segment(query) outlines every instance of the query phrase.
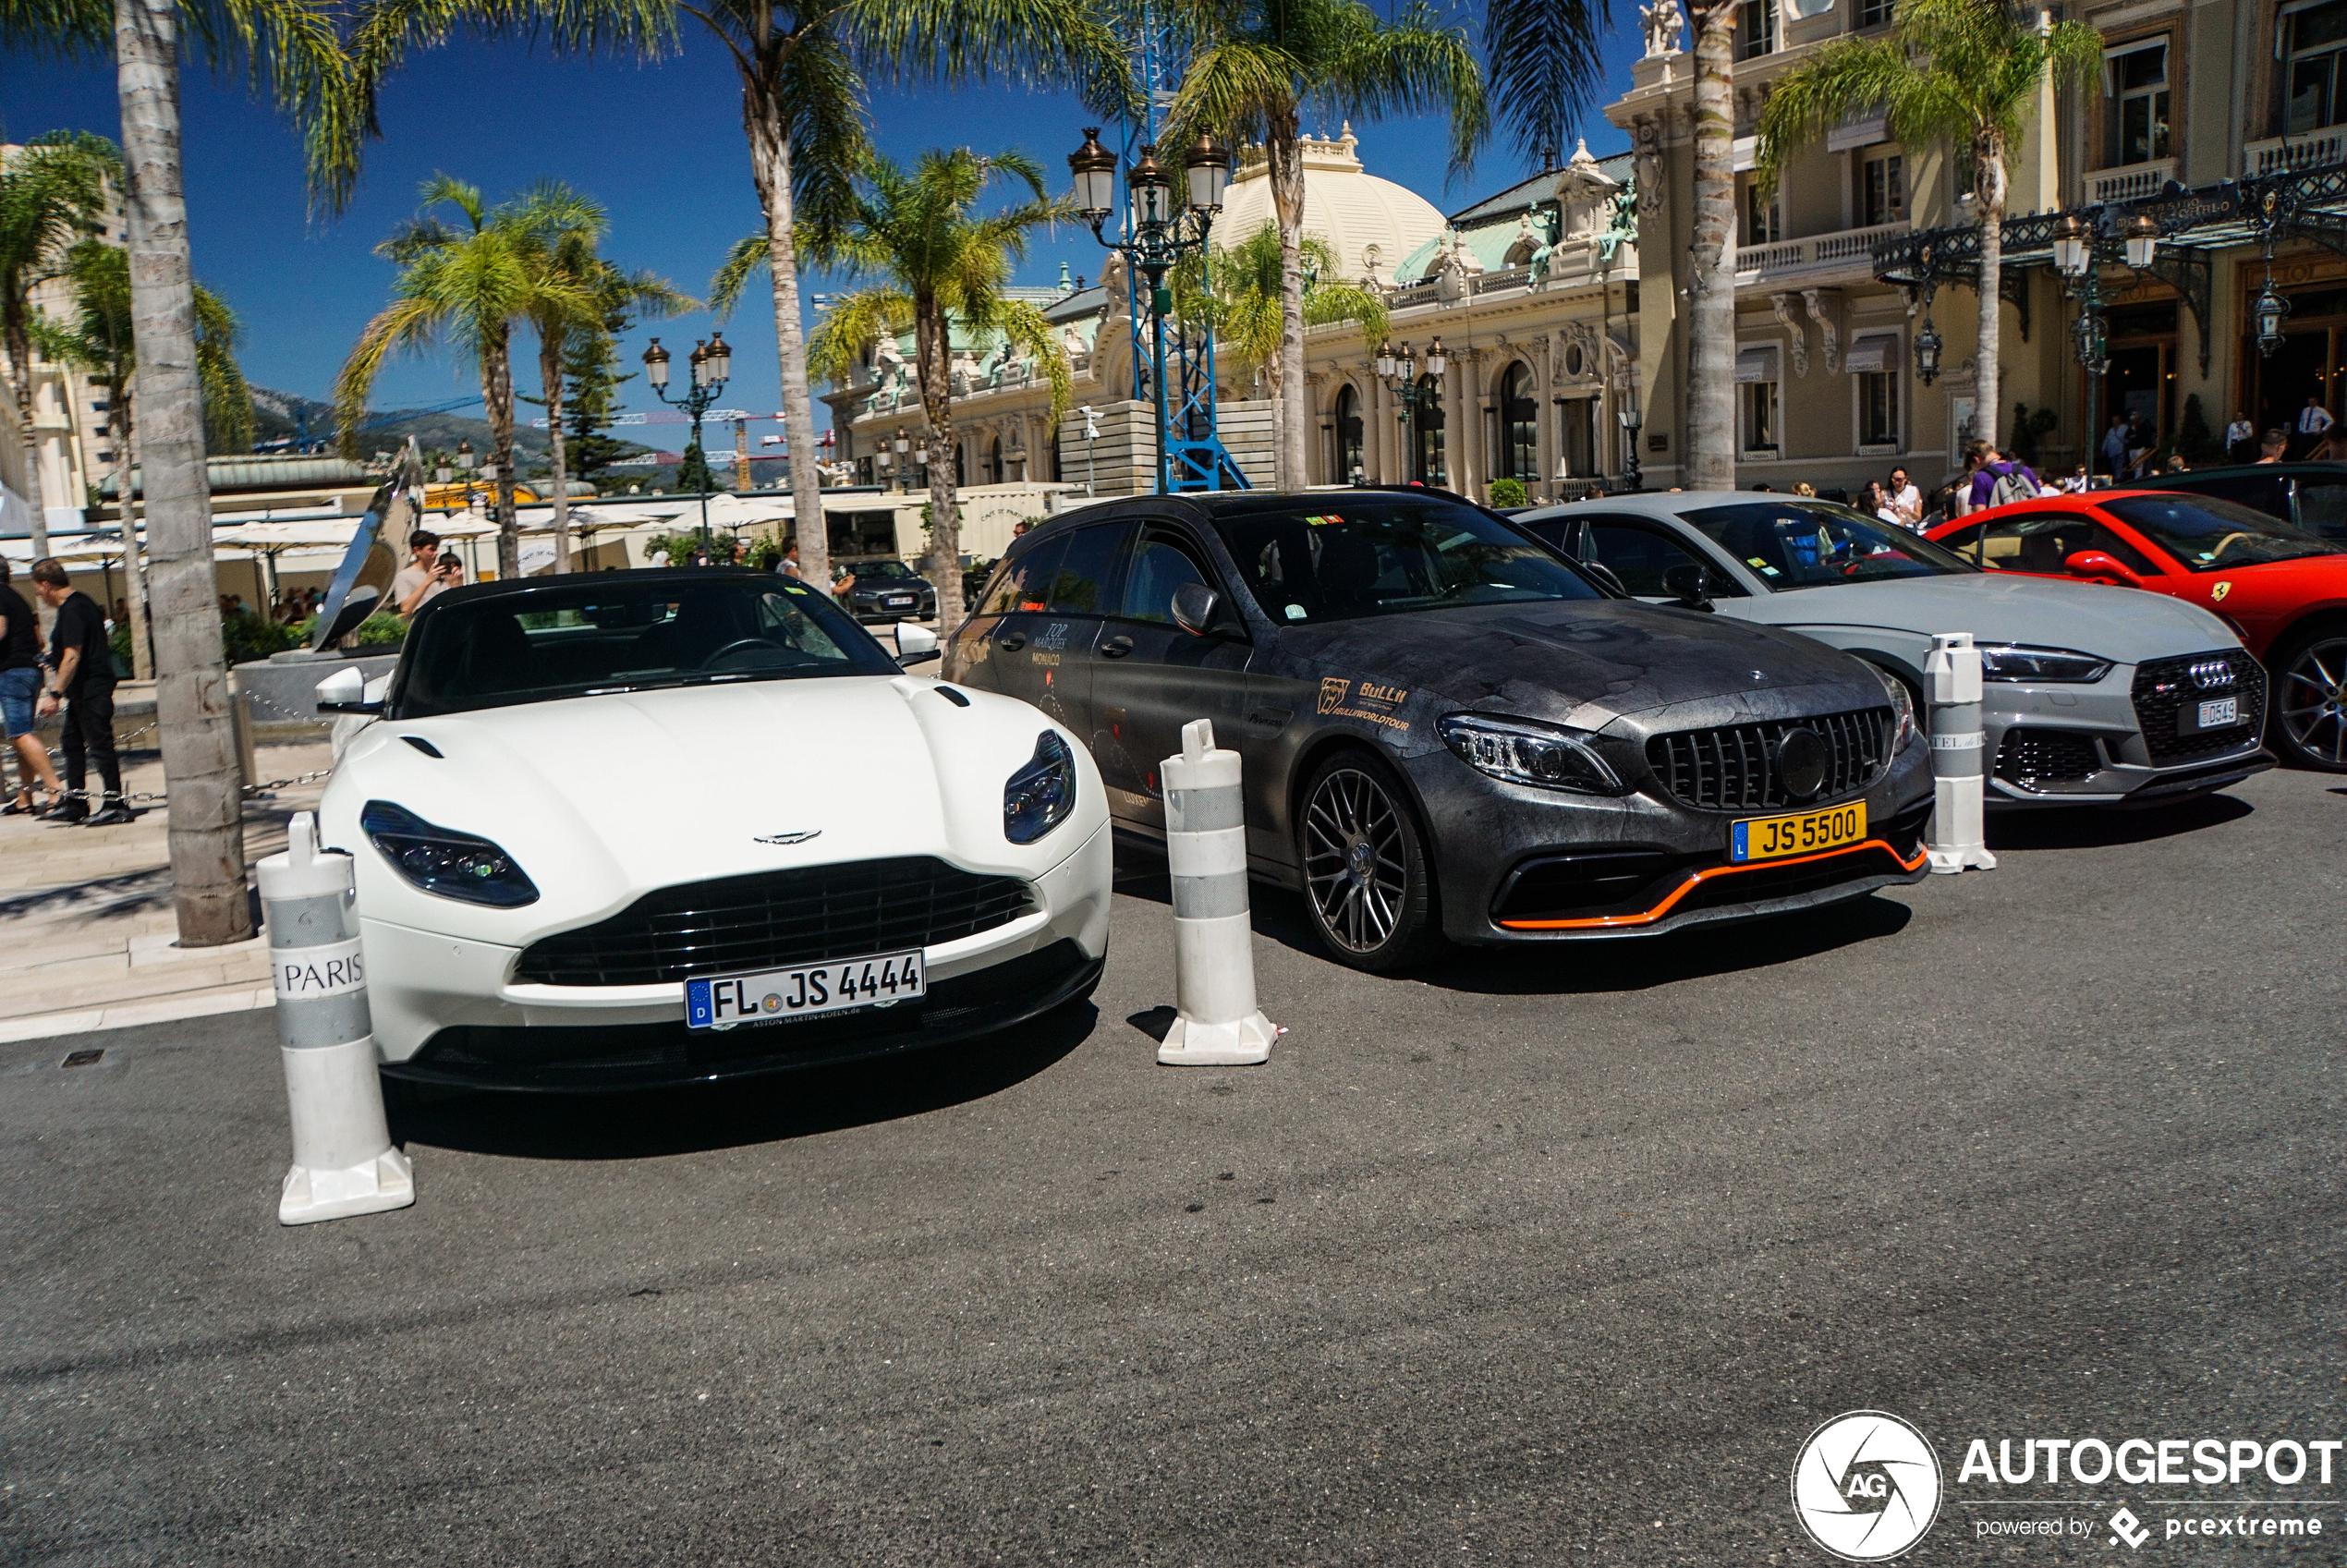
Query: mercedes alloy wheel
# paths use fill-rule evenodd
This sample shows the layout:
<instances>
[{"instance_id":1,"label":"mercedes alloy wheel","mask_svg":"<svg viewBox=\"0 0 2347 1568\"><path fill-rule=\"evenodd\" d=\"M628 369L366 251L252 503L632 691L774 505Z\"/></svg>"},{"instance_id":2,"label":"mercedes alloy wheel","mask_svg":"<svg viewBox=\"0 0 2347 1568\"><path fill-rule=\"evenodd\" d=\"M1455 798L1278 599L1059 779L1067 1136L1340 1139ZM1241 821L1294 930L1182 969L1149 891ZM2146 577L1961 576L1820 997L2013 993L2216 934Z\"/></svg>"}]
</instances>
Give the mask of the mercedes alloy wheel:
<instances>
[{"instance_id":1,"label":"mercedes alloy wheel","mask_svg":"<svg viewBox=\"0 0 2347 1568\"><path fill-rule=\"evenodd\" d=\"M1441 941L1435 923L1423 836L1399 784L1381 763L1363 753L1345 752L1325 762L1315 772L1305 793L1298 830L1307 897L1317 930L1333 956L1349 966L1380 973L1421 958Z\"/></svg>"}]
</instances>

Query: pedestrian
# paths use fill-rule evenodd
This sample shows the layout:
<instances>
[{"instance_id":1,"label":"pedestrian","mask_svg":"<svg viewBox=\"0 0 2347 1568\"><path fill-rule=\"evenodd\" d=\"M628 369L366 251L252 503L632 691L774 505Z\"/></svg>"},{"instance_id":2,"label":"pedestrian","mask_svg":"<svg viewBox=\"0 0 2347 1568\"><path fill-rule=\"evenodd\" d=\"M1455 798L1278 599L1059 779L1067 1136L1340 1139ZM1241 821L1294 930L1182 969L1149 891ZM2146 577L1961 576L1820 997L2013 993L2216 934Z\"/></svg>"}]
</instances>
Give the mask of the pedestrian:
<instances>
[{"instance_id":1,"label":"pedestrian","mask_svg":"<svg viewBox=\"0 0 2347 1568\"><path fill-rule=\"evenodd\" d=\"M2038 495L2042 489L2036 474L2025 464L2007 460L1989 443L1976 443L1980 461L1973 476L1970 496L1971 509L2000 506Z\"/></svg>"},{"instance_id":2,"label":"pedestrian","mask_svg":"<svg viewBox=\"0 0 2347 1568\"><path fill-rule=\"evenodd\" d=\"M2111 423L2101 443L2101 450L2106 465L2115 480L2122 474L2126 456L2128 442L2128 427L2126 415L2121 414L2112 416Z\"/></svg>"},{"instance_id":3,"label":"pedestrian","mask_svg":"<svg viewBox=\"0 0 2347 1568\"><path fill-rule=\"evenodd\" d=\"M2226 455L2230 462L2240 464L2251 461L2255 450L2256 436L2255 428L2243 412L2237 410L2232 421L2225 431Z\"/></svg>"},{"instance_id":4,"label":"pedestrian","mask_svg":"<svg viewBox=\"0 0 2347 1568\"><path fill-rule=\"evenodd\" d=\"M2279 428L2268 430L2261 441L2260 454L2256 462L2259 465L2278 464L2283 461L2288 438L2286 432Z\"/></svg>"},{"instance_id":5,"label":"pedestrian","mask_svg":"<svg viewBox=\"0 0 2347 1568\"><path fill-rule=\"evenodd\" d=\"M2166 461L2164 471L2171 474L2189 472L2187 461L2181 452L2171 452Z\"/></svg>"},{"instance_id":6,"label":"pedestrian","mask_svg":"<svg viewBox=\"0 0 2347 1568\"><path fill-rule=\"evenodd\" d=\"M1606 498L1606 492L1601 484L1593 482L1589 485L1583 497L1586 500L1602 500Z\"/></svg>"},{"instance_id":7,"label":"pedestrian","mask_svg":"<svg viewBox=\"0 0 2347 1568\"><path fill-rule=\"evenodd\" d=\"M801 579L803 576L799 561L799 543L794 537L786 542L779 565L780 573L795 579Z\"/></svg>"},{"instance_id":8,"label":"pedestrian","mask_svg":"<svg viewBox=\"0 0 2347 1568\"><path fill-rule=\"evenodd\" d=\"M0 727L18 760L18 788L0 815L35 815L32 789L35 781L49 794L52 808L64 801L63 787L36 733L35 707L43 682L39 638L34 613L9 583L12 570L5 558L0 558Z\"/></svg>"},{"instance_id":9,"label":"pedestrian","mask_svg":"<svg viewBox=\"0 0 2347 1568\"><path fill-rule=\"evenodd\" d=\"M123 800L120 770L113 732L115 676L101 614L94 600L71 588L67 573L58 561L46 557L33 563L29 573L43 603L55 611L50 649L50 676L37 710L43 718L64 708L65 777L68 794L43 814L45 820L98 826L122 825L133 820ZM104 786L101 809L92 815L85 798L87 770L93 763Z\"/></svg>"},{"instance_id":10,"label":"pedestrian","mask_svg":"<svg viewBox=\"0 0 2347 1568\"><path fill-rule=\"evenodd\" d=\"M2335 422L2318 395L2310 395L2298 417L2297 431L2304 442L2304 451L2308 456Z\"/></svg>"},{"instance_id":11,"label":"pedestrian","mask_svg":"<svg viewBox=\"0 0 2347 1568\"><path fill-rule=\"evenodd\" d=\"M2129 478L2141 479L2149 472L2149 459L2156 442L2156 434L2149 422L2139 413L2130 413L2126 422L2126 473Z\"/></svg>"},{"instance_id":12,"label":"pedestrian","mask_svg":"<svg viewBox=\"0 0 2347 1568\"><path fill-rule=\"evenodd\" d=\"M442 563L455 563L455 554L439 554L440 536L429 530L419 529L410 534L410 563L395 575L389 592L394 608L399 615L411 617L421 605L456 583Z\"/></svg>"},{"instance_id":13,"label":"pedestrian","mask_svg":"<svg viewBox=\"0 0 2347 1568\"><path fill-rule=\"evenodd\" d=\"M1891 472L1885 489L1891 504L1898 515L1893 520L1911 529L1920 529L1924 503L1922 492L1911 480L1908 471L1902 466L1896 466Z\"/></svg>"},{"instance_id":14,"label":"pedestrian","mask_svg":"<svg viewBox=\"0 0 2347 1568\"><path fill-rule=\"evenodd\" d=\"M1884 522L1902 527L1906 527L1885 484L1881 481L1867 481L1860 498L1859 509Z\"/></svg>"},{"instance_id":15,"label":"pedestrian","mask_svg":"<svg viewBox=\"0 0 2347 1568\"><path fill-rule=\"evenodd\" d=\"M2071 474L2061 480L2057 488L2064 493L2086 493L2090 490L2092 482L2086 465L2082 463L2076 466Z\"/></svg>"},{"instance_id":16,"label":"pedestrian","mask_svg":"<svg viewBox=\"0 0 2347 1568\"><path fill-rule=\"evenodd\" d=\"M1817 495L1814 485L1806 480L1797 482L1794 485L1792 493L1799 497L1813 498Z\"/></svg>"}]
</instances>

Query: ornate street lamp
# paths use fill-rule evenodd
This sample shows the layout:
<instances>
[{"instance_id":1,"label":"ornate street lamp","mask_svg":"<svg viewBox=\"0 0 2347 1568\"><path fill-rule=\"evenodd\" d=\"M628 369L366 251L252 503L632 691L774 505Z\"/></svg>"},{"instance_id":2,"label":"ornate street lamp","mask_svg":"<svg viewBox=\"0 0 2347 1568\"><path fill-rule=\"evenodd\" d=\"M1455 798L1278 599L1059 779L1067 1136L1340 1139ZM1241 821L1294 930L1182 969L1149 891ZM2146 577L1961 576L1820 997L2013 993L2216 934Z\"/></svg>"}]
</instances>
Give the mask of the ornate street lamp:
<instances>
[{"instance_id":1,"label":"ornate street lamp","mask_svg":"<svg viewBox=\"0 0 2347 1568\"><path fill-rule=\"evenodd\" d=\"M2075 213L2065 213L2054 226L2052 233L2052 249L2056 267L2065 276L2074 278L2084 275L2088 269L2091 259L2091 232L2086 223Z\"/></svg>"},{"instance_id":2,"label":"ornate street lamp","mask_svg":"<svg viewBox=\"0 0 2347 1568\"><path fill-rule=\"evenodd\" d=\"M1441 380L1449 363L1438 334L1431 342L1425 363L1426 373L1436 384L1423 387L1418 381L1417 363L1406 340L1396 356L1389 344L1380 346L1377 361L1378 372L1386 379L1396 404L1396 417L1405 428L1405 442L1415 466L1421 408L1430 410L1439 407ZM1447 470L1429 473L1425 478L1431 482L1447 485Z\"/></svg>"},{"instance_id":3,"label":"ornate street lamp","mask_svg":"<svg viewBox=\"0 0 2347 1568\"><path fill-rule=\"evenodd\" d=\"M1938 333L1930 316L1927 313L1915 339L1915 352L1916 373L1923 385L1929 386L1936 378L1944 344L1941 335Z\"/></svg>"},{"instance_id":4,"label":"ornate street lamp","mask_svg":"<svg viewBox=\"0 0 2347 1568\"><path fill-rule=\"evenodd\" d=\"M2132 270L2142 271L2150 267L2154 261L2160 234L2158 223L2147 213L2138 213L2123 229L2123 241L2126 263Z\"/></svg>"},{"instance_id":5,"label":"ornate street lamp","mask_svg":"<svg viewBox=\"0 0 2347 1568\"><path fill-rule=\"evenodd\" d=\"M2290 312L2290 302L2276 291L2268 270L2264 287L2252 307L2256 328L2256 341L2262 357L2270 357L2284 344L2283 324Z\"/></svg>"},{"instance_id":6,"label":"ornate street lamp","mask_svg":"<svg viewBox=\"0 0 2347 1568\"><path fill-rule=\"evenodd\" d=\"M702 419L714 405L730 373L730 352L718 333L708 343L698 342L688 357L690 384L683 398L673 398L668 395L670 355L654 337L641 357L649 385L662 402L685 409L691 422L691 448L700 448ZM711 532L708 513L707 461L704 450L700 495L702 556L705 562L710 553Z\"/></svg>"},{"instance_id":7,"label":"ornate street lamp","mask_svg":"<svg viewBox=\"0 0 2347 1568\"><path fill-rule=\"evenodd\" d=\"M1636 402L1635 388L1617 415L1626 435L1628 451L1624 471L1627 492L1636 492L1642 489L1643 478L1638 451L1640 431L1642 427L1642 412Z\"/></svg>"}]
</instances>

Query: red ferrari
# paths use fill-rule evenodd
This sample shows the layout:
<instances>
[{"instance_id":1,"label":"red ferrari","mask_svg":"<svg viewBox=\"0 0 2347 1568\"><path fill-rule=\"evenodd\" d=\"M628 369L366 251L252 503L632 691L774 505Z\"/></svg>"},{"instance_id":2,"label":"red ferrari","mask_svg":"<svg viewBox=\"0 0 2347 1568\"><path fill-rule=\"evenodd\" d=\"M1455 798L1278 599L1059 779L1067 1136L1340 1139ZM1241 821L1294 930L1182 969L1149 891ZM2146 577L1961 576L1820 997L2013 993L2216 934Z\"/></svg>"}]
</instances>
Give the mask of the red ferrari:
<instances>
[{"instance_id":1,"label":"red ferrari","mask_svg":"<svg viewBox=\"0 0 2347 1568\"><path fill-rule=\"evenodd\" d=\"M2271 675L2268 745L2304 766L2347 773L2347 546L2237 504L2176 492L2115 490L2044 496L1964 516L1928 530L1929 537L1987 569L2068 578L2165 593L2210 610L2231 624Z\"/></svg>"}]
</instances>

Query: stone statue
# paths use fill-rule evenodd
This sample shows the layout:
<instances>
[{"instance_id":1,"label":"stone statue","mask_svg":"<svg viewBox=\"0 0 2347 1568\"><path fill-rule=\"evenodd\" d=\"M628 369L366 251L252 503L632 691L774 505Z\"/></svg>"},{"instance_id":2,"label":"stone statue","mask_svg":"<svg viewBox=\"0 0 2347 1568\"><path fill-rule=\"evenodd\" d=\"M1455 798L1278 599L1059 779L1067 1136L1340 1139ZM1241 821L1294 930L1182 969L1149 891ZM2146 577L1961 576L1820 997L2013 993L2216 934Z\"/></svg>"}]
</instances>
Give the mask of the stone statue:
<instances>
[{"instance_id":1,"label":"stone statue","mask_svg":"<svg viewBox=\"0 0 2347 1568\"><path fill-rule=\"evenodd\" d=\"M1651 0L1639 7L1646 58L1655 58L1677 52L1684 26L1684 16L1678 0Z\"/></svg>"},{"instance_id":2,"label":"stone statue","mask_svg":"<svg viewBox=\"0 0 2347 1568\"><path fill-rule=\"evenodd\" d=\"M1528 286L1538 289L1544 286L1551 270L1557 230L1557 213L1544 210L1535 210L1526 219L1537 243L1528 260Z\"/></svg>"},{"instance_id":3,"label":"stone statue","mask_svg":"<svg viewBox=\"0 0 2347 1568\"><path fill-rule=\"evenodd\" d=\"M1061 346L1072 369L1079 371L1088 367L1091 357L1090 346L1074 322L1070 322L1063 328Z\"/></svg>"}]
</instances>

